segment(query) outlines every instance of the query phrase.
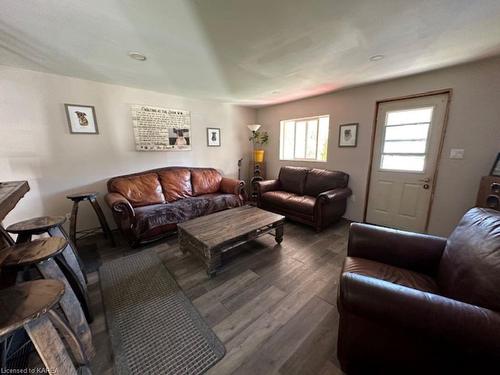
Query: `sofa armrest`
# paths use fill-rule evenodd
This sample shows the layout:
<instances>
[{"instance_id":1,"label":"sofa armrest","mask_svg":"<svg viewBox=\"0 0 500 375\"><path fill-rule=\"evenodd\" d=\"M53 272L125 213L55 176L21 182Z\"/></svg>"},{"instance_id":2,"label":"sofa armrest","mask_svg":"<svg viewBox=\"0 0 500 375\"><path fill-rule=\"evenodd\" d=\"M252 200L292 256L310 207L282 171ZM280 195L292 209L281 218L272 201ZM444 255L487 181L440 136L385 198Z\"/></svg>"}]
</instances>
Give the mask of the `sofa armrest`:
<instances>
[{"instance_id":1,"label":"sofa armrest","mask_svg":"<svg viewBox=\"0 0 500 375\"><path fill-rule=\"evenodd\" d=\"M256 187L259 195L266 193L264 192L279 190L280 186L279 180L275 179L276 180L271 180L257 181L255 184Z\"/></svg>"},{"instance_id":2,"label":"sofa armrest","mask_svg":"<svg viewBox=\"0 0 500 375\"><path fill-rule=\"evenodd\" d=\"M446 244L445 238L386 228L366 224L356 223L352 223L350 227L347 254L349 256L363 258L427 274L431 276L435 276Z\"/></svg>"},{"instance_id":3,"label":"sofa armrest","mask_svg":"<svg viewBox=\"0 0 500 375\"><path fill-rule=\"evenodd\" d=\"M104 199L107 204L112 210L113 214L124 215L130 218L135 218L135 213L133 208L129 201L122 195L118 193L109 193L105 195Z\"/></svg>"},{"instance_id":4,"label":"sofa armrest","mask_svg":"<svg viewBox=\"0 0 500 375\"><path fill-rule=\"evenodd\" d=\"M392 325L415 332L425 336L446 340L449 344L468 352L489 354L500 358L500 313L491 310L462 302L438 295L413 289L370 277L353 273L342 273L339 292L339 303L340 309L378 322L387 325Z\"/></svg>"},{"instance_id":5,"label":"sofa armrest","mask_svg":"<svg viewBox=\"0 0 500 375\"><path fill-rule=\"evenodd\" d=\"M317 201L320 203L328 203L334 201L343 199L347 199L351 194L352 196L352 191L351 189L346 187L347 188L338 188L330 190L320 193L317 197Z\"/></svg>"},{"instance_id":6,"label":"sofa armrest","mask_svg":"<svg viewBox=\"0 0 500 375\"><path fill-rule=\"evenodd\" d=\"M234 179L223 177L220 184L220 191L223 193L239 195L243 195L244 194L244 190L245 182L241 180Z\"/></svg>"}]
</instances>

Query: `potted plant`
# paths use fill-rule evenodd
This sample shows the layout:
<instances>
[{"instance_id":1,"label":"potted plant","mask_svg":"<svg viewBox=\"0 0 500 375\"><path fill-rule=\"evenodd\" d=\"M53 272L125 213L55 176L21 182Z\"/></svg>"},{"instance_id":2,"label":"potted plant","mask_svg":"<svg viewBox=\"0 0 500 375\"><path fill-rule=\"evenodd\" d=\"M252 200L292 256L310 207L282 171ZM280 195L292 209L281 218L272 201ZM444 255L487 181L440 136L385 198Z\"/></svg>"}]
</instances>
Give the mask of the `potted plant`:
<instances>
[{"instance_id":1,"label":"potted plant","mask_svg":"<svg viewBox=\"0 0 500 375\"><path fill-rule=\"evenodd\" d=\"M263 162L264 158L264 151L261 146L267 145L269 142L269 136L267 132L252 131L252 135L249 139L253 144L254 152L253 150L254 156L254 161L257 162Z\"/></svg>"}]
</instances>

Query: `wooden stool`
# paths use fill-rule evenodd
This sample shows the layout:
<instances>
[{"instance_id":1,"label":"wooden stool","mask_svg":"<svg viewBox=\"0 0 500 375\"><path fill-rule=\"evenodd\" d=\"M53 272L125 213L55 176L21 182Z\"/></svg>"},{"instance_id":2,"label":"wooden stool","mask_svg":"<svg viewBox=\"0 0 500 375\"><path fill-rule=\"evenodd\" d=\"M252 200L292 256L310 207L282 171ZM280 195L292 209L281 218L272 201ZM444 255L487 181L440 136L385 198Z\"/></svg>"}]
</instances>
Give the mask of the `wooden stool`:
<instances>
[{"instance_id":1,"label":"wooden stool","mask_svg":"<svg viewBox=\"0 0 500 375\"><path fill-rule=\"evenodd\" d=\"M90 315L89 306L86 294L81 295L81 291L72 288L71 284L63 271L67 267L64 262L60 262L61 258L57 256L67 247L67 241L59 237L48 237L50 238L39 239L12 247L12 251L3 264L3 270L24 270L24 279L29 279L31 276L28 270L33 267L46 279L55 279L64 283L65 291L60 300L61 309L74 332L81 340L85 352L90 359L93 354L93 350L91 333L83 311L85 311L90 321ZM80 294L80 301L76 296Z\"/></svg>"},{"instance_id":2,"label":"wooden stool","mask_svg":"<svg viewBox=\"0 0 500 375\"><path fill-rule=\"evenodd\" d=\"M59 302L64 295L64 284L56 280L38 280L17 285L0 291L0 337L5 338L18 329L24 328L32 341L46 369L52 373L74 375L81 373L90 374L90 370L85 366L89 360L80 342L74 333L52 308ZM77 370L59 335L63 336L79 369Z\"/></svg>"},{"instance_id":3,"label":"wooden stool","mask_svg":"<svg viewBox=\"0 0 500 375\"><path fill-rule=\"evenodd\" d=\"M44 216L30 219L13 224L7 227L8 232L19 235L18 236L15 243L19 244L31 241L33 235L38 235L46 233L53 237L60 237L65 238L68 242L67 247L63 253L64 259L78 279L81 284L83 289L86 291L87 276L83 263L80 258L75 246L71 242L63 228L62 225L66 220L66 218L62 216Z\"/></svg>"},{"instance_id":4,"label":"wooden stool","mask_svg":"<svg viewBox=\"0 0 500 375\"><path fill-rule=\"evenodd\" d=\"M116 246L114 239L105 217L99 204L96 199L98 192L86 192L82 193L78 193L66 196L67 198L73 201L73 205L72 210L70 221L70 239L75 245L77 241L76 235L77 233L76 229L77 221L78 205L80 201L88 200L92 206L98 218L100 225L102 231L105 237L110 239L111 244L112 248Z\"/></svg>"}]
</instances>

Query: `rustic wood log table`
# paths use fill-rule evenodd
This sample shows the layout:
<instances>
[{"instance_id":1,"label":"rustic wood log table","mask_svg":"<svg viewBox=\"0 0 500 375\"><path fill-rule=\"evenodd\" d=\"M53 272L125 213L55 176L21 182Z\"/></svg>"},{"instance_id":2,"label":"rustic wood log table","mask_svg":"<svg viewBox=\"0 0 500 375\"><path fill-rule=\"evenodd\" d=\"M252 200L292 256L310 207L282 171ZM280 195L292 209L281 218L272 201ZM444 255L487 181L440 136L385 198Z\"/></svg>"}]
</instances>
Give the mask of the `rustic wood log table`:
<instances>
[{"instance_id":1,"label":"rustic wood log table","mask_svg":"<svg viewBox=\"0 0 500 375\"><path fill-rule=\"evenodd\" d=\"M88 358L73 330L59 316L53 309L64 295L64 284L57 280L38 280L17 285L0 291L0 340L7 340L10 335L20 328L25 328L48 372L67 375L90 374L87 364ZM67 352L64 344L61 335L71 351L71 355ZM38 373L37 369L33 369L33 373ZM75 364L81 367L77 370Z\"/></svg>"},{"instance_id":2,"label":"rustic wood log table","mask_svg":"<svg viewBox=\"0 0 500 375\"><path fill-rule=\"evenodd\" d=\"M71 286L63 271L55 260L55 257L63 251L67 245L66 239L59 237L49 237L13 246L12 251L4 262L3 267L5 270L14 269L22 269L26 270L27 267L35 267L43 278L48 279L56 279L63 283L64 287L64 292L60 298L59 304L64 315L73 331L80 340L86 355L89 360L95 354L92 342L92 335L84 314L82 307L88 308L88 301L81 305L74 290ZM30 273L25 273L28 278Z\"/></svg>"},{"instance_id":3,"label":"rustic wood log table","mask_svg":"<svg viewBox=\"0 0 500 375\"><path fill-rule=\"evenodd\" d=\"M215 276L217 270L221 265L221 254L265 234L274 235L276 241L279 245L283 239L284 216L263 210L256 207L244 206L237 208L231 209L198 218L179 224L178 229L180 248L183 253L189 251L202 260L207 267L207 274L211 277Z\"/></svg>"}]
</instances>

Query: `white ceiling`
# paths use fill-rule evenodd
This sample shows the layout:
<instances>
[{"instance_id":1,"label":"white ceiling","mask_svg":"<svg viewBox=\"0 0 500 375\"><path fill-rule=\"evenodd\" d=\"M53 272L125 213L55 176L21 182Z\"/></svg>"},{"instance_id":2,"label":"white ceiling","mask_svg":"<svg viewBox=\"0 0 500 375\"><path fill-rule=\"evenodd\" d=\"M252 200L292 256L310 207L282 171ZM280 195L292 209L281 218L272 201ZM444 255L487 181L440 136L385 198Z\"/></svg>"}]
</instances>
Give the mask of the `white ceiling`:
<instances>
[{"instance_id":1,"label":"white ceiling","mask_svg":"<svg viewBox=\"0 0 500 375\"><path fill-rule=\"evenodd\" d=\"M0 64L8 65L186 96L216 99L248 105L264 105L314 95L347 87L421 72L500 54L500 0L205 0L0 0ZM147 61L141 63L126 56L129 51L139 51L147 56ZM369 56L384 54L385 60L369 62Z\"/></svg>"}]
</instances>

